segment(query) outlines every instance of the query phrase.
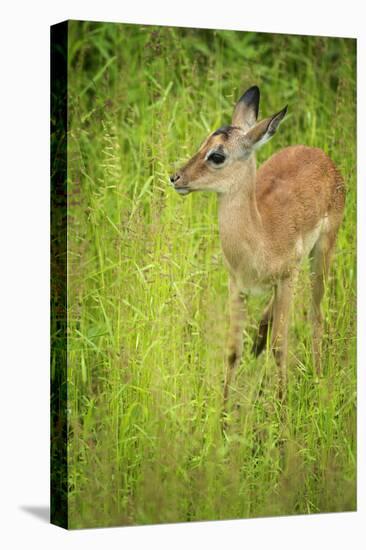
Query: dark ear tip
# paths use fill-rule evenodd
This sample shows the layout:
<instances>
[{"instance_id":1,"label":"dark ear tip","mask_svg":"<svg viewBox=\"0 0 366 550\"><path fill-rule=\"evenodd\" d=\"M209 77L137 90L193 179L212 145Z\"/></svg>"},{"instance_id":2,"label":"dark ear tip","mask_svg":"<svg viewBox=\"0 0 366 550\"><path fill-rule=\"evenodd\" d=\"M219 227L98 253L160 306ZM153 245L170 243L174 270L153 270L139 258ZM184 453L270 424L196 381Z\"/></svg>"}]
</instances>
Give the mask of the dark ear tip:
<instances>
[{"instance_id":1,"label":"dark ear tip","mask_svg":"<svg viewBox=\"0 0 366 550\"><path fill-rule=\"evenodd\" d=\"M260 91L258 87L259 86L254 85L253 86L247 89L240 98L239 101L244 101L247 106L253 105L255 107L256 117L258 117L258 113L260 96Z\"/></svg>"},{"instance_id":2,"label":"dark ear tip","mask_svg":"<svg viewBox=\"0 0 366 550\"><path fill-rule=\"evenodd\" d=\"M260 93L258 86L254 85L246 90L241 97L240 100L242 100L249 104L253 102L254 101L259 101Z\"/></svg>"},{"instance_id":3,"label":"dark ear tip","mask_svg":"<svg viewBox=\"0 0 366 550\"><path fill-rule=\"evenodd\" d=\"M285 106L285 107L274 115L273 114L272 120L277 117L281 120L283 119L286 114L288 109L288 105Z\"/></svg>"},{"instance_id":4,"label":"dark ear tip","mask_svg":"<svg viewBox=\"0 0 366 550\"><path fill-rule=\"evenodd\" d=\"M254 85L250 87L245 93L251 92L255 93L260 94L260 91L258 86L256 85Z\"/></svg>"}]
</instances>

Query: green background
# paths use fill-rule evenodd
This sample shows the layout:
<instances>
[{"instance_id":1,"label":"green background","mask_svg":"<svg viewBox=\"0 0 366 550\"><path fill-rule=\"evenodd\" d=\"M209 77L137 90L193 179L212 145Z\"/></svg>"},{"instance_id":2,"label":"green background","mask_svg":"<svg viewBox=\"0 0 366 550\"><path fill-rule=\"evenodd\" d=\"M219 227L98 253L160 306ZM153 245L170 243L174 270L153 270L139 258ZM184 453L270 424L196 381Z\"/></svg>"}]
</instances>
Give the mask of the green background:
<instances>
[{"instance_id":1,"label":"green background","mask_svg":"<svg viewBox=\"0 0 366 550\"><path fill-rule=\"evenodd\" d=\"M69 22L68 192L69 196L68 253L68 418L69 426L68 459L69 523L72 528L283 515L354 510L356 506L356 281L355 264L356 242L355 40L345 39L82 22ZM269 351L256 359L249 352L267 295L250 299L243 360L233 384L226 435L221 433L222 390L225 368L225 347L228 324L227 281L218 238L216 197L212 194L196 194L183 199L168 186L168 175L192 155L208 133L230 122L233 106L244 90L255 83L261 88L260 117L269 116L288 104L288 115L274 138L257 154L259 163L284 146L301 143L323 148L339 167L347 186L347 203L324 303L325 327L322 379L315 380L310 340L308 265L304 265L291 317L288 398L285 417L276 399L276 369Z\"/></svg>"}]
</instances>

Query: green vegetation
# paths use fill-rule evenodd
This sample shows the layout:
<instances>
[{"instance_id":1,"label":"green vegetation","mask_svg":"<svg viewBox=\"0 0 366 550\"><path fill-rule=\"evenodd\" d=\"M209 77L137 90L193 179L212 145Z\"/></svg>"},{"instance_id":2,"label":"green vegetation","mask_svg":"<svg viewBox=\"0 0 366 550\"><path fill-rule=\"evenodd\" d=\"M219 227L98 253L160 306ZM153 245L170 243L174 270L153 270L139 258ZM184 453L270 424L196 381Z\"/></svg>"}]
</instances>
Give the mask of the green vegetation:
<instances>
[{"instance_id":1,"label":"green vegetation","mask_svg":"<svg viewBox=\"0 0 366 550\"><path fill-rule=\"evenodd\" d=\"M69 441L69 521L72 528L316 513L356 509L356 276L355 269L356 235L355 40L113 24L71 22L69 28L69 152L68 305L69 309L68 388ZM270 352L255 359L249 352L266 295L249 299L244 359L233 384L227 433L221 434L222 389L225 369L225 347L228 324L227 275L223 266L218 235L216 197L212 194L195 194L183 199L168 186L168 175L194 152L207 133L230 121L233 105L245 88L258 83L262 93L260 116L268 116L289 103L288 115L274 139L260 150L258 163L286 145L301 143L322 147L337 164L347 183L347 204L324 304L325 328L322 380L315 381L310 341L308 266L304 266L293 311L290 337L288 399L285 417L276 400L276 369ZM278 441L284 440L283 455Z\"/></svg>"}]
</instances>

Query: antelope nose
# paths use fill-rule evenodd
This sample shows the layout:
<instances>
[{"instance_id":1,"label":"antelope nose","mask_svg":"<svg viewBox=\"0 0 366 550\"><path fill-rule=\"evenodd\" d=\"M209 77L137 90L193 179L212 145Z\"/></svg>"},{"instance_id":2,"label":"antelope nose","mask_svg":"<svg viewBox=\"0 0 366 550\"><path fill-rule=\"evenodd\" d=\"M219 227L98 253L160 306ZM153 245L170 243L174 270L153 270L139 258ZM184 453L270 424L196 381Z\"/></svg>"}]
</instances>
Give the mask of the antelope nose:
<instances>
[{"instance_id":1,"label":"antelope nose","mask_svg":"<svg viewBox=\"0 0 366 550\"><path fill-rule=\"evenodd\" d=\"M171 176L170 177L170 182L174 185L178 180L179 182L180 177L181 176L177 173Z\"/></svg>"}]
</instances>

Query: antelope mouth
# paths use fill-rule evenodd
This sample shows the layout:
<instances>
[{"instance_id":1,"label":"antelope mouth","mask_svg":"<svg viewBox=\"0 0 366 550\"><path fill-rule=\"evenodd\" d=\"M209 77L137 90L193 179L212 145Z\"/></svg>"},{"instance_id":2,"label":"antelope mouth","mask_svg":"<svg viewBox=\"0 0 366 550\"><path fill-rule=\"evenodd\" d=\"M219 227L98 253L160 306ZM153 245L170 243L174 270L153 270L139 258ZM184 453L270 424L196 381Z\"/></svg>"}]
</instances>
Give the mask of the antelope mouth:
<instances>
[{"instance_id":1,"label":"antelope mouth","mask_svg":"<svg viewBox=\"0 0 366 550\"><path fill-rule=\"evenodd\" d=\"M181 195L186 195L190 193L191 191L191 190L185 187L174 187L175 191Z\"/></svg>"}]
</instances>

